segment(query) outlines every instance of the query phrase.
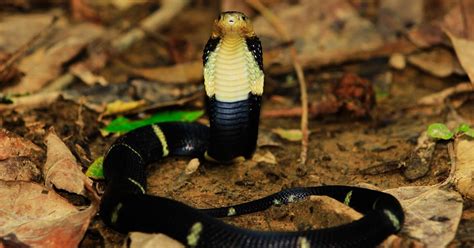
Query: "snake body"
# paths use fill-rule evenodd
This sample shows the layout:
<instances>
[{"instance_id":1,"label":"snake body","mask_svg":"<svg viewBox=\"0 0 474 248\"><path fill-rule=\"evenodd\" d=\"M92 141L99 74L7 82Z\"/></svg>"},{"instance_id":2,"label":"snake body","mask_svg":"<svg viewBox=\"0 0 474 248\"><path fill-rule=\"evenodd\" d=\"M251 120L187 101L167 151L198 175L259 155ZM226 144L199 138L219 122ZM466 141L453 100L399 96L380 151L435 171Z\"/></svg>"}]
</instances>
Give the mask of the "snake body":
<instances>
[{"instance_id":1,"label":"snake body","mask_svg":"<svg viewBox=\"0 0 474 248\"><path fill-rule=\"evenodd\" d=\"M229 163L239 160L250 158L255 151L258 132L261 98L263 91L263 77L262 48L249 20L244 14L237 12L223 12L215 22L212 34L204 49L203 58L207 110L210 122L210 127L196 123L183 123L173 122L149 125L132 131L118 138L109 149L104 160L104 173L107 183L106 190L101 201L100 216L107 225L121 232L137 231L155 233L163 233L191 247L372 247L378 244L391 234L398 232L402 227L404 220L403 210L397 199L386 193L362 188L347 186L324 186L286 189L272 195L242 204L212 209L197 209L175 200L146 194L146 165L167 156L187 156L200 157L214 162ZM304 199L312 195L326 195L347 204L365 215L360 219L347 224L330 228L292 232L266 232L244 229L227 224L216 218L246 214L261 211L276 205L286 204Z\"/></svg>"}]
</instances>

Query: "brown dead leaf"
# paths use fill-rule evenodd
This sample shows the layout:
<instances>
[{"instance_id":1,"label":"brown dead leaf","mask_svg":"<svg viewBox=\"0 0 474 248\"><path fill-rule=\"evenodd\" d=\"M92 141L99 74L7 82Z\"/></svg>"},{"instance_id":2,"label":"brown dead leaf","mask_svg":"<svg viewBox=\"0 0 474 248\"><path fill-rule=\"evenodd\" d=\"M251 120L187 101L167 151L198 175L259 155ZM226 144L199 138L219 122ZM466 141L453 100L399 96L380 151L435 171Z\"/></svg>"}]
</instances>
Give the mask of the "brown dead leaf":
<instances>
[{"instance_id":1,"label":"brown dead leaf","mask_svg":"<svg viewBox=\"0 0 474 248\"><path fill-rule=\"evenodd\" d=\"M102 33L104 29L99 26L87 23L82 23L65 30L59 34L62 36L57 38L56 44L39 48L35 52L21 60L18 67L25 75L22 79L19 84L6 88L3 92L15 93L36 92L50 81L60 75L63 69L63 64L69 61L74 57L88 44Z\"/></svg>"},{"instance_id":2,"label":"brown dead leaf","mask_svg":"<svg viewBox=\"0 0 474 248\"><path fill-rule=\"evenodd\" d=\"M472 13L470 13L472 9L467 9L465 8L473 7L472 4L467 2L474 2L471 0L461 0L452 8L450 10L444 17L440 25L443 30L447 30L451 33L457 37L472 39L474 34L474 27L469 21L471 18Z\"/></svg>"},{"instance_id":3,"label":"brown dead leaf","mask_svg":"<svg viewBox=\"0 0 474 248\"><path fill-rule=\"evenodd\" d=\"M452 241L455 236L458 225L462 214L463 202L461 195L454 191L445 190L432 186L408 186L385 190L385 192L392 194L400 201L405 213L405 223L402 232L422 242L428 247L446 247Z\"/></svg>"},{"instance_id":4,"label":"brown dead leaf","mask_svg":"<svg viewBox=\"0 0 474 248\"><path fill-rule=\"evenodd\" d=\"M19 15L3 16L0 22L0 51L4 51L9 53L13 53L21 46L26 43L30 40L39 32L49 25L54 15L47 13L38 13L36 14L27 14Z\"/></svg>"},{"instance_id":5,"label":"brown dead leaf","mask_svg":"<svg viewBox=\"0 0 474 248\"><path fill-rule=\"evenodd\" d=\"M274 165L278 163L274 154L269 151L268 151L264 153L259 152L255 153L253 157L252 156L252 161L259 163L263 162L265 163L272 164Z\"/></svg>"},{"instance_id":6,"label":"brown dead leaf","mask_svg":"<svg viewBox=\"0 0 474 248\"><path fill-rule=\"evenodd\" d=\"M438 77L446 77L450 75L454 72L455 64L455 58L449 50L445 48L434 48L429 51L425 51L413 54L408 56L408 60L410 63L431 74Z\"/></svg>"},{"instance_id":7,"label":"brown dead leaf","mask_svg":"<svg viewBox=\"0 0 474 248\"><path fill-rule=\"evenodd\" d=\"M382 38L370 21L360 17L356 10L345 0L322 1L302 0L297 5L277 4L270 6L275 15L279 17L290 35L295 41L295 45L298 52L298 57L303 67L307 65L311 66L343 61L351 57L354 53L373 50L383 45ZM254 21L255 30L262 40L276 41L280 40L280 36L275 30L263 17L257 17ZM288 59L288 54L282 54L277 52L272 54L266 52L265 59L267 65L272 63L281 64L292 64ZM267 44L271 46L276 44Z\"/></svg>"},{"instance_id":8,"label":"brown dead leaf","mask_svg":"<svg viewBox=\"0 0 474 248\"><path fill-rule=\"evenodd\" d=\"M407 33L408 38L418 47L423 48L428 47L439 44L443 41L443 33L441 29L438 24L434 23L426 23L413 28Z\"/></svg>"},{"instance_id":9,"label":"brown dead leaf","mask_svg":"<svg viewBox=\"0 0 474 248\"><path fill-rule=\"evenodd\" d=\"M85 193L85 184L91 184L91 180L87 178L81 170L81 168L77 163L75 158L71 152L63 142L54 132L50 132L46 137L47 153L47 160L44 166L43 171L46 186L50 188L54 185L56 188L63 189L69 192L84 195Z\"/></svg>"},{"instance_id":10,"label":"brown dead leaf","mask_svg":"<svg viewBox=\"0 0 474 248\"><path fill-rule=\"evenodd\" d=\"M203 76L202 63L201 59L196 61L169 66L153 68L132 68L128 66L124 65L130 72L136 75L141 76L145 78L163 83L195 83L200 81Z\"/></svg>"},{"instance_id":11,"label":"brown dead leaf","mask_svg":"<svg viewBox=\"0 0 474 248\"><path fill-rule=\"evenodd\" d=\"M311 204L315 206L314 213L329 215L334 217L331 219L322 219L316 218L311 220L312 223L317 222L319 228L325 228L340 225L351 222L358 219L362 217L362 214L361 214L348 206L332 198L325 196L310 196ZM302 217L306 219L308 217ZM305 221L304 219L299 221ZM301 218L301 216L296 218Z\"/></svg>"},{"instance_id":12,"label":"brown dead leaf","mask_svg":"<svg viewBox=\"0 0 474 248\"><path fill-rule=\"evenodd\" d=\"M41 173L36 164L32 162L29 158L25 157L15 157L4 160L0 160L0 180L4 180L15 181L19 180L26 181L39 181L41 177Z\"/></svg>"},{"instance_id":13,"label":"brown dead leaf","mask_svg":"<svg viewBox=\"0 0 474 248\"><path fill-rule=\"evenodd\" d=\"M5 160L9 158L24 157L36 158L42 151L40 147L34 144L30 141L4 129L0 129L0 160Z\"/></svg>"},{"instance_id":14,"label":"brown dead leaf","mask_svg":"<svg viewBox=\"0 0 474 248\"><path fill-rule=\"evenodd\" d=\"M131 242L130 244L130 248L183 248L186 247L179 242L165 235L160 233L156 234L152 234L136 232L131 232L129 236Z\"/></svg>"},{"instance_id":15,"label":"brown dead leaf","mask_svg":"<svg viewBox=\"0 0 474 248\"><path fill-rule=\"evenodd\" d=\"M260 147L282 147L282 146L281 142L279 142L273 133L267 130L263 129L264 130L260 130L259 133L257 142L257 146Z\"/></svg>"},{"instance_id":16,"label":"brown dead leaf","mask_svg":"<svg viewBox=\"0 0 474 248\"><path fill-rule=\"evenodd\" d=\"M397 35L397 33L401 33L405 31L407 27L418 24L423 20L424 6L424 1L400 0L385 0L380 2L377 19L377 27L384 36L385 37L395 38ZM408 9L407 6L411 6Z\"/></svg>"},{"instance_id":17,"label":"brown dead leaf","mask_svg":"<svg viewBox=\"0 0 474 248\"><path fill-rule=\"evenodd\" d=\"M184 172L186 175L190 175L194 173L199 167L200 166L200 162L198 158L194 158L190 160L186 166Z\"/></svg>"},{"instance_id":18,"label":"brown dead leaf","mask_svg":"<svg viewBox=\"0 0 474 248\"><path fill-rule=\"evenodd\" d=\"M0 236L13 235L19 240L15 244L20 242L33 247L77 247L82 239L92 217L96 212L97 206L93 205L85 210L79 212L76 208L54 192L49 190L38 184L29 182L15 181L0 181L0 218Z\"/></svg>"},{"instance_id":19,"label":"brown dead leaf","mask_svg":"<svg viewBox=\"0 0 474 248\"><path fill-rule=\"evenodd\" d=\"M456 143L455 149L456 161L456 167L453 180L456 187L459 192L466 197L470 199L474 199L474 141L471 139L459 139Z\"/></svg>"},{"instance_id":20,"label":"brown dead leaf","mask_svg":"<svg viewBox=\"0 0 474 248\"><path fill-rule=\"evenodd\" d=\"M468 75L471 82L472 83L474 84L474 41L472 40L468 40L454 35L451 31L445 30L446 33L449 37L454 47L457 56L459 60L461 65Z\"/></svg>"},{"instance_id":21,"label":"brown dead leaf","mask_svg":"<svg viewBox=\"0 0 474 248\"><path fill-rule=\"evenodd\" d=\"M90 2L83 0L70 0L70 3L72 15L74 19L82 21L87 21L98 22L100 21L100 17L99 13L90 6L89 7Z\"/></svg>"}]
</instances>

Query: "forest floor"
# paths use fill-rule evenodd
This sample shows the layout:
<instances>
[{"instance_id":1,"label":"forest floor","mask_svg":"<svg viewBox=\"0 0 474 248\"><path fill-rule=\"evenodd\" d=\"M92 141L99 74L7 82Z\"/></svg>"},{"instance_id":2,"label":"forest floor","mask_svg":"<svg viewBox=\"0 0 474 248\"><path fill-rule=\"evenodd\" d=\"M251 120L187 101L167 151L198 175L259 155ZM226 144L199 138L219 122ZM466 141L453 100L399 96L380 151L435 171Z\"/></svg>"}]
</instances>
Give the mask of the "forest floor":
<instances>
[{"instance_id":1,"label":"forest floor","mask_svg":"<svg viewBox=\"0 0 474 248\"><path fill-rule=\"evenodd\" d=\"M330 26L293 43L300 52L299 60L303 65L308 97L309 114L307 156L307 163L301 163L300 82L284 46L271 40L280 35L272 31L262 31L261 38L265 51L269 51L266 64L265 91L263 102L258 147L253 159L233 165L218 165L202 161L195 172L186 173L191 158L167 158L148 167L148 190L150 194L169 197L198 208L218 207L252 200L290 187L340 184L374 187L380 190L401 189L408 195L408 186L422 187L439 185L449 180L455 158L449 149L457 155L457 142L464 139L471 143L469 153L474 154L471 138L457 137L443 141L426 138L428 125L435 123L445 123L452 129L461 123L474 124L474 97L472 87L442 95L438 93L469 81L469 68L459 64L457 55L445 34L440 41L418 48L402 37L389 42L379 37L382 31L367 23L371 16L364 16L354 1L337 0L320 8L339 8L347 22L342 24L326 16L318 24ZM0 127L40 148L29 159L42 171L51 147L45 143L47 133L54 132L67 146L84 172L97 157L103 156L118 134L104 134L103 128L117 117L124 115L132 119L143 119L157 112L192 111L204 109L204 95L198 67L201 48L207 40L216 4L199 3L193 8L188 6L158 33L151 34L120 52L110 53L104 41L91 43L98 37L118 37L105 31L119 17L127 16L133 24L150 14L138 5L116 15L104 17L101 24L83 24L96 19L87 15L79 22L69 22L64 11L43 9L29 13L3 12L1 21L17 29L34 14L42 24L18 38L23 45L35 34L48 27L52 15L61 17L53 26L54 35L49 34L19 59L21 63L9 72L15 75L1 74L2 97ZM386 244L392 247L409 247L414 242L422 247L474 247L474 201L462 193L462 199L454 182L449 182L443 190L460 196L453 204L451 195L436 202L411 196L412 202L425 201L429 203L414 206L410 211L432 208L436 214L422 222L423 231L412 231L420 226L410 225L399 234L399 244ZM225 218L226 222L242 227L261 230L299 230L308 226L318 228L336 224L334 213L308 211L315 206L305 202L236 218ZM129 236L116 232L105 226L97 215L91 214L79 240L79 247L121 246ZM92 202L81 196L61 190L56 186L55 191L83 210ZM79 25L94 25L89 38L79 38L75 35L58 32ZM0 54L7 58L20 48L10 38L0 42ZM137 103L136 107L123 109L110 113L106 106L117 99ZM15 155L0 156L1 180L9 180L12 172L4 168ZM257 31L271 29L263 17L254 21ZM353 43L338 42L332 52L330 44L335 36L341 39L362 39ZM344 34L350 28L369 32L364 40L355 34ZM325 31L332 32L326 40L306 44ZM51 80L73 77L66 85L51 86ZM93 186L100 196L104 188L103 180L94 180ZM296 142L278 135L279 130L287 135L291 131L297 134ZM0 136L0 151L4 152L8 143L3 132ZM68 37L79 44L61 50L67 43L59 44ZM27 178L41 184L48 180L46 175ZM173 65L180 65L190 72L181 77ZM281 18L292 18L281 8L274 8ZM440 76L439 71L454 63L450 71ZM411 26L404 31L419 40ZM31 96L40 96L40 101L20 100ZM309 55L318 44L327 48ZM208 124L207 117L203 114L197 121ZM84 34L91 27L79 28L77 34ZM303 8L312 8L312 4L301 0ZM0 36L11 31L0 27ZM276 1L298 9L299 5ZM304 28L298 27L295 34L305 33ZM0 232L3 243L8 233ZM430 236L438 236L440 240L431 240ZM16 235L22 243L21 233Z\"/></svg>"}]
</instances>

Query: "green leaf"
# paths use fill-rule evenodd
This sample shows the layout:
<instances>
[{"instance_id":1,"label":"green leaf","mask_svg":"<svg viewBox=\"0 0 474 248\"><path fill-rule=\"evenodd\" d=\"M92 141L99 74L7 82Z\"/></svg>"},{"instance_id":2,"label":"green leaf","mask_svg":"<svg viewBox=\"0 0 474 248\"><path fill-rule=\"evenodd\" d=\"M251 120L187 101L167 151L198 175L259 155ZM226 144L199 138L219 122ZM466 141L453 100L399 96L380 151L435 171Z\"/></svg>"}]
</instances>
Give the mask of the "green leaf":
<instances>
[{"instance_id":1,"label":"green leaf","mask_svg":"<svg viewBox=\"0 0 474 248\"><path fill-rule=\"evenodd\" d=\"M461 123L456 129L455 132L457 133L461 132L464 133L468 131L469 129L470 131L470 129L469 125L465 123Z\"/></svg>"},{"instance_id":2,"label":"green leaf","mask_svg":"<svg viewBox=\"0 0 474 248\"><path fill-rule=\"evenodd\" d=\"M345 197L344 202L345 205L349 206L351 199L353 191L352 190L348 192Z\"/></svg>"},{"instance_id":3,"label":"green leaf","mask_svg":"<svg viewBox=\"0 0 474 248\"><path fill-rule=\"evenodd\" d=\"M441 123L434 123L430 125L429 126L427 132L430 137L437 139L449 140L453 138L454 134L454 133L449 130L445 124Z\"/></svg>"},{"instance_id":4,"label":"green leaf","mask_svg":"<svg viewBox=\"0 0 474 248\"><path fill-rule=\"evenodd\" d=\"M103 168L103 163L104 157L102 156L100 156L89 166L85 174L87 176L93 179L104 179Z\"/></svg>"},{"instance_id":5,"label":"green leaf","mask_svg":"<svg viewBox=\"0 0 474 248\"><path fill-rule=\"evenodd\" d=\"M272 129L272 132L276 134L282 138L291 141L300 141L302 138L302 133L300 129L290 129L274 128L276 129Z\"/></svg>"},{"instance_id":6,"label":"green leaf","mask_svg":"<svg viewBox=\"0 0 474 248\"><path fill-rule=\"evenodd\" d=\"M472 138L474 138L474 129L469 128L469 130L465 131L464 134Z\"/></svg>"},{"instance_id":7,"label":"green leaf","mask_svg":"<svg viewBox=\"0 0 474 248\"><path fill-rule=\"evenodd\" d=\"M176 121L187 122L191 122L196 120L204 114L204 111L167 111L157 113L150 117L146 119L141 120L133 121L125 117L119 117L114 120L107 125L103 130L104 131L112 133L118 133L116 132L124 133L140 127L156 123Z\"/></svg>"}]
</instances>

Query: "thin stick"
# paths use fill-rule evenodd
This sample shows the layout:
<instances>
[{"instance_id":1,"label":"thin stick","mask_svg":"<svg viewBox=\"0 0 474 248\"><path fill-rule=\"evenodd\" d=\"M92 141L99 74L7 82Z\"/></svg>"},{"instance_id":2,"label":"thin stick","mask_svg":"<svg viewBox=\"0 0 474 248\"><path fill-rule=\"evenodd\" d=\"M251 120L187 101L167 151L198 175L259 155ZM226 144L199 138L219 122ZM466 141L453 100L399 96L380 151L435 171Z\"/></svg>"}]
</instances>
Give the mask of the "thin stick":
<instances>
[{"instance_id":1,"label":"thin stick","mask_svg":"<svg viewBox=\"0 0 474 248\"><path fill-rule=\"evenodd\" d=\"M292 45L291 50L291 57L293 62L294 68L296 72L300 87L302 113L301 114L301 124L302 138L301 142L302 148L300 156L300 160L301 164L305 165L307 158L307 154L309 137L308 130L308 108L307 89L306 82L304 74L303 69L298 60L296 49Z\"/></svg>"},{"instance_id":2,"label":"thin stick","mask_svg":"<svg viewBox=\"0 0 474 248\"><path fill-rule=\"evenodd\" d=\"M438 92L425 96L418 100L416 105L428 105L440 106L450 97L455 94L470 92L474 91L473 85L469 82L464 82L448 88L446 88Z\"/></svg>"}]
</instances>

